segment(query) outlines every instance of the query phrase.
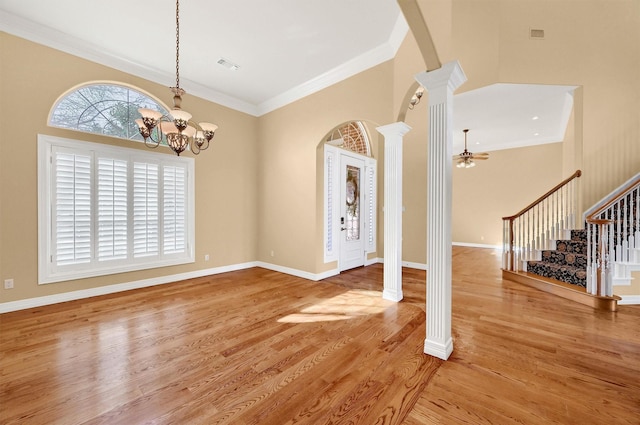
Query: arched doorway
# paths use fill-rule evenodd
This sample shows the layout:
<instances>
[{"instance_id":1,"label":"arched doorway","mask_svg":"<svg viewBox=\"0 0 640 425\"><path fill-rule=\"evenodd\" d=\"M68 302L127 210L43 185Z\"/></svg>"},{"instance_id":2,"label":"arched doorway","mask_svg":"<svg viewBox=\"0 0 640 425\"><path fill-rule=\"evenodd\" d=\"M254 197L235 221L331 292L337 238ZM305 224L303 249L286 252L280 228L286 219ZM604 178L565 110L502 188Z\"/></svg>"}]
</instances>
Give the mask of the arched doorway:
<instances>
[{"instance_id":1,"label":"arched doorway","mask_svg":"<svg viewBox=\"0 0 640 425\"><path fill-rule=\"evenodd\" d=\"M377 206L376 161L372 154L371 144L364 124L360 121L350 121L337 127L327 135L324 142L324 262L337 261L339 272L364 265L367 257L367 253L376 251L376 227L377 223L376 210Z\"/></svg>"}]
</instances>

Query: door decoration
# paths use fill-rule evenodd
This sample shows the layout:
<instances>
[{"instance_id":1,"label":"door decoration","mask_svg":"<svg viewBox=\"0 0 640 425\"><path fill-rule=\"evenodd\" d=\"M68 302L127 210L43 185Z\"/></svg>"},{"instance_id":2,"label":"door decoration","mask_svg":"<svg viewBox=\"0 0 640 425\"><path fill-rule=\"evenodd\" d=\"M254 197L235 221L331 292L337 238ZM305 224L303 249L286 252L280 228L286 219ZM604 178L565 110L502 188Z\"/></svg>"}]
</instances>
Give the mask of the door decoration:
<instances>
[{"instance_id":1,"label":"door decoration","mask_svg":"<svg viewBox=\"0 0 640 425\"><path fill-rule=\"evenodd\" d=\"M347 234L345 239L348 241L360 240L360 190L359 186L360 178L360 169L351 165L347 165L346 192L346 220L345 225Z\"/></svg>"}]
</instances>

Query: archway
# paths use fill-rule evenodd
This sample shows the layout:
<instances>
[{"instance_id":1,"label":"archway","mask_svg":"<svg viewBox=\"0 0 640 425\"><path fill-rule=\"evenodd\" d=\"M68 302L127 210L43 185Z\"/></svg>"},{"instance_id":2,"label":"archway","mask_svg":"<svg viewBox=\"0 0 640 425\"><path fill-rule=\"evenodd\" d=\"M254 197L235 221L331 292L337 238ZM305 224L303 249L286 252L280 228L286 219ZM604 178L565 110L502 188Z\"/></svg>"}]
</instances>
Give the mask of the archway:
<instances>
[{"instance_id":1,"label":"archway","mask_svg":"<svg viewBox=\"0 0 640 425\"><path fill-rule=\"evenodd\" d=\"M377 231L377 162L373 155L374 149L365 123L361 121L348 121L337 126L326 134L320 145L323 157L323 183L322 192L323 218L322 222L323 258L325 263L337 262L338 272L370 263L369 256L377 251L376 237Z\"/></svg>"}]
</instances>

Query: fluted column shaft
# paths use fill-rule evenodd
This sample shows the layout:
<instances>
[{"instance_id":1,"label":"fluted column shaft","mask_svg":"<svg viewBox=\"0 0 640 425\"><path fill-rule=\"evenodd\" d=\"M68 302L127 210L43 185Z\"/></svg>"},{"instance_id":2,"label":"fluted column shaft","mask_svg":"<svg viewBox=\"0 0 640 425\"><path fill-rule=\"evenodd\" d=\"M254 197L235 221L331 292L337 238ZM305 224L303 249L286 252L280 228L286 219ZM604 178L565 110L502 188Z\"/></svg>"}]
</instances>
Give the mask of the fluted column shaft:
<instances>
[{"instance_id":1,"label":"fluted column shaft","mask_svg":"<svg viewBox=\"0 0 640 425\"><path fill-rule=\"evenodd\" d=\"M454 349L451 334L451 254L452 176L453 139L453 93L467 79L457 61L444 64L441 68L416 75L416 79L428 92L429 113L428 156L427 209L427 268L426 335L424 346L424 353L446 360Z\"/></svg>"},{"instance_id":2,"label":"fluted column shaft","mask_svg":"<svg viewBox=\"0 0 640 425\"><path fill-rule=\"evenodd\" d=\"M384 137L384 253L383 298L389 300L397 302L403 299L402 286L402 224L403 204L402 200L403 148L403 136L412 128L403 122L397 122L376 128Z\"/></svg>"}]
</instances>

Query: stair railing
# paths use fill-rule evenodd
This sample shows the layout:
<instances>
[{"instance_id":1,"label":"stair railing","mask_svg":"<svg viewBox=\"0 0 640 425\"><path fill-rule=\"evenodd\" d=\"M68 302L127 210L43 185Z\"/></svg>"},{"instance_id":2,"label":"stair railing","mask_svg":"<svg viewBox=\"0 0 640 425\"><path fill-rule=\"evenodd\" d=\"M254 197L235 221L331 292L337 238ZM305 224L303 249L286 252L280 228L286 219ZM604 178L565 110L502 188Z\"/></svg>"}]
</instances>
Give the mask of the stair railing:
<instances>
[{"instance_id":1,"label":"stair railing","mask_svg":"<svg viewBox=\"0 0 640 425\"><path fill-rule=\"evenodd\" d=\"M601 296L613 296L613 282L612 263L619 263L640 262L640 188L640 172L598 203L587 210L584 214L587 230L588 249L587 254L587 292Z\"/></svg>"},{"instance_id":2,"label":"stair railing","mask_svg":"<svg viewBox=\"0 0 640 425\"><path fill-rule=\"evenodd\" d=\"M541 250L546 249L553 249L551 245L557 239L564 239L564 230L575 228L578 211L578 178L582 175L581 170L577 171L513 216L503 217L503 248L502 269L510 271L526 271L526 260L541 260Z\"/></svg>"}]
</instances>

